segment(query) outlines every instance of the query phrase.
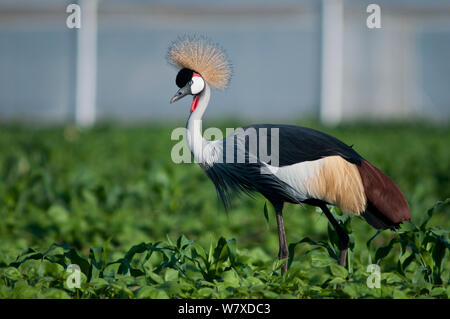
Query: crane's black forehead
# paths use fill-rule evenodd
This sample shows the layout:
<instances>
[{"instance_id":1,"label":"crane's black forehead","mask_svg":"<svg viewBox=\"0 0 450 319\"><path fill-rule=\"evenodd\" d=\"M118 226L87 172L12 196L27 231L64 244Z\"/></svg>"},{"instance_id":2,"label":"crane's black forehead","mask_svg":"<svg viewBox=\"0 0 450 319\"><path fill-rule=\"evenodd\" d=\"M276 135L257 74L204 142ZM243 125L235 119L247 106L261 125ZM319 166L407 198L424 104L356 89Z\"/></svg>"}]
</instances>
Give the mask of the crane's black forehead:
<instances>
[{"instance_id":1,"label":"crane's black forehead","mask_svg":"<svg viewBox=\"0 0 450 319\"><path fill-rule=\"evenodd\" d=\"M181 88L185 86L192 78L194 71L186 68L182 68L178 73L176 79L176 85Z\"/></svg>"}]
</instances>

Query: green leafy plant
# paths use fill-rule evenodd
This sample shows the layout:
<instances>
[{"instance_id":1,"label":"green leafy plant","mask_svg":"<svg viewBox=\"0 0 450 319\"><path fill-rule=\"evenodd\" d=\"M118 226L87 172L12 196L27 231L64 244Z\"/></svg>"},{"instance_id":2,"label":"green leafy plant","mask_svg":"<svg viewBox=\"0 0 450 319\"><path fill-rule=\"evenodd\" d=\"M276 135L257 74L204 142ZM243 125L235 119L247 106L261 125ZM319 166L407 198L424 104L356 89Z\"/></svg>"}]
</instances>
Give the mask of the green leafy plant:
<instances>
[{"instance_id":1,"label":"green leafy plant","mask_svg":"<svg viewBox=\"0 0 450 319\"><path fill-rule=\"evenodd\" d=\"M333 217L345 228L351 239L346 268L338 266L339 249L336 235L327 218L310 207L286 204L284 208L285 228L290 249L289 270L281 277L281 263L277 260L278 240L275 224L269 222L270 208L263 197L232 199L233 208L226 215L220 206L213 186L201 170L194 164L174 164L170 158L170 149L176 143L169 138L173 125L132 127L105 125L81 131L73 127L57 128L0 127L0 298L446 298L450 297L449 278L450 271L448 231L450 227L448 200L439 201L449 196L450 129L446 127L432 127L402 124L378 126L366 124L323 129L345 141L352 142L361 154L387 173L404 191L411 206L412 224L404 223L401 230L376 232L361 217L351 219L332 208ZM371 264L378 264L381 272L381 288L369 288L366 281L371 274L366 268ZM67 270L74 264L80 267L80 287L68 288L67 281L75 273ZM222 123L220 127L238 127L240 123ZM317 123L305 123L311 127L317 127Z\"/></svg>"}]
</instances>

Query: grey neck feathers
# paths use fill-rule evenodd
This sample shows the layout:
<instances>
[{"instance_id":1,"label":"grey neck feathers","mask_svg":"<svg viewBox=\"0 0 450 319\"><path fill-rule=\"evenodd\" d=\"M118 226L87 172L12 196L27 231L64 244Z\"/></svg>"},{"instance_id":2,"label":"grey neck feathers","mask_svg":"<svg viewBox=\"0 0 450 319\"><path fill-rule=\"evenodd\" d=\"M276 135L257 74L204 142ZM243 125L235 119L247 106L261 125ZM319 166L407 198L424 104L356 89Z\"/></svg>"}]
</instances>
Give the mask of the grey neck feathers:
<instances>
[{"instance_id":1,"label":"grey neck feathers","mask_svg":"<svg viewBox=\"0 0 450 319\"><path fill-rule=\"evenodd\" d=\"M203 163L206 155L204 151L209 142L203 138L202 131L202 118L205 111L208 105L210 98L210 89L209 85L205 81L205 87L200 95L199 100L197 107L194 112L191 113L188 119L187 126L187 139L189 147L197 163Z\"/></svg>"}]
</instances>

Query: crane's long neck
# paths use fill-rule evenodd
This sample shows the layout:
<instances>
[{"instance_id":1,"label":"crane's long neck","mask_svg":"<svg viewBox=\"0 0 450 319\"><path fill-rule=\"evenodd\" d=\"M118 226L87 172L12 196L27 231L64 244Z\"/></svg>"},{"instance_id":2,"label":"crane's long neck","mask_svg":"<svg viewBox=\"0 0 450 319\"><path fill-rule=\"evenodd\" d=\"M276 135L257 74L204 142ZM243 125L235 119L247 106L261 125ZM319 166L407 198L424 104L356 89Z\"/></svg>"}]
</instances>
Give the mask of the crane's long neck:
<instances>
[{"instance_id":1,"label":"crane's long neck","mask_svg":"<svg viewBox=\"0 0 450 319\"><path fill-rule=\"evenodd\" d=\"M210 98L210 89L209 85L205 81L205 88L199 96L198 104L195 110L189 116L186 129L187 129L187 139L189 147L197 163L204 163L204 151L205 147L209 142L203 138L202 133L202 118L205 111L208 105Z\"/></svg>"}]
</instances>

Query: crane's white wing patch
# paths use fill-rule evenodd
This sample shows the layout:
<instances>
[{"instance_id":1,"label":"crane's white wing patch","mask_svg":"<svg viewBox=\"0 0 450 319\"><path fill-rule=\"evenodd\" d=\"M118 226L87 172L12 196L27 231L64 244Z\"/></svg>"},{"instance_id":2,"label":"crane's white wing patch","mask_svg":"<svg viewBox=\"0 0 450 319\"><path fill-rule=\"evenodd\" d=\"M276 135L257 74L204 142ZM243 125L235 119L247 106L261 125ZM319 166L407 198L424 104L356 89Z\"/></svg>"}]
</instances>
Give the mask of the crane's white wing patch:
<instances>
[{"instance_id":1,"label":"crane's white wing patch","mask_svg":"<svg viewBox=\"0 0 450 319\"><path fill-rule=\"evenodd\" d=\"M280 167L267 166L273 173L279 179L290 186L297 191L302 200L309 199L311 195L308 190L309 190L313 179L318 175L321 168L322 163L323 159L312 161L307 161L291 165Z\"/></svg>"},{"instance_id":2,"label":"crane's white wing patch","mask_svg":"<svg viewBox=\"0 0 450 319\"><path fill-rule=\"evenodd\" d=\"M274 175L297 191L303 199L312 198L322 200L330 204L337 205L343 212L355 214L360 214L366 209L367 201L360 174L355 164L348 162L340 156L331 156L312 161L307 161L291 165L278 168L273 168Z\"/></svg>"}]
</instances>

